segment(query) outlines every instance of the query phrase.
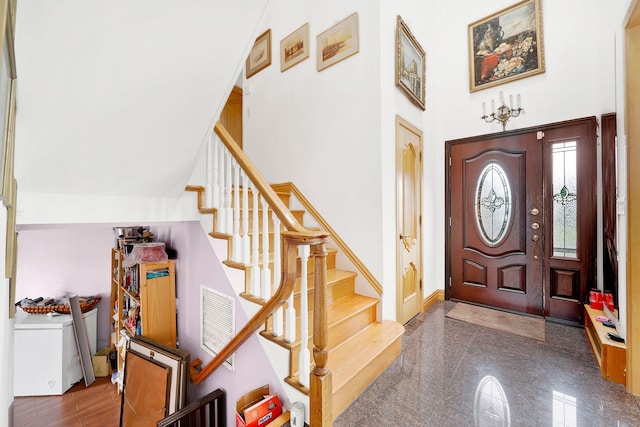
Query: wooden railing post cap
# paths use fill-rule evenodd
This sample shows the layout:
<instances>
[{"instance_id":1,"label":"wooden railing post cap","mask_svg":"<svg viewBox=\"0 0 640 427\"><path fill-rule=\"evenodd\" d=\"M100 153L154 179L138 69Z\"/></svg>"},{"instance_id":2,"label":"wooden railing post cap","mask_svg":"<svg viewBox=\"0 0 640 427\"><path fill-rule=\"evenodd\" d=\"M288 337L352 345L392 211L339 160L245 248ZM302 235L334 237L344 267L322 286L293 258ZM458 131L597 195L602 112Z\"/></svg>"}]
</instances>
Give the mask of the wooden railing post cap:
<instances>
[{"instance_id":1,"label":"wooden railing post cap","mask_svg":"<svg viewBox=\"0 0 640 427\"><path fill-rule=\"evenodd\" d=\"M322 231L314 232L283 231L281 234L284 240L285 240L289 243L297 245L304 244L312 245L320 243L326 243L329 237L328 233Z\"/></svg>"}]
</instances>

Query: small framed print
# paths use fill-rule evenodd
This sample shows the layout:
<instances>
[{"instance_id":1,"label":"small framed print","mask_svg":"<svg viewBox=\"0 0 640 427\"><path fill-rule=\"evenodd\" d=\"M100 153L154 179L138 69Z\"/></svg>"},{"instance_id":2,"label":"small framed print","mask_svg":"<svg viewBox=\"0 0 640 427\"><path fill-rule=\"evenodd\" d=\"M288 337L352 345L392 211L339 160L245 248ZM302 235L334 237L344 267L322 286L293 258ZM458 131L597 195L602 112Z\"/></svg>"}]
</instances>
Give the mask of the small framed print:
<instances>
[{"instance_id":1,"label":"small framed print","mask_svg":"<svg viewBox=\"0 0 640 427\"><path fill-rule=\"evenodd\" d=\"M310 39L309 28L309 23L306 23L283 39L280 43L280 64L282 72L301 62L309 57L310 48L309 43Z\"/></svg>"},{"instance_id":2,"label":"small framed print","mask_svg":"<svg viewBox=\"0 0 640 427\"><path fill-rule=\"evenodd\" d=\"M252 48L246 61L246 79L254 75L271 64L271 30L269 29L257 38Z\"/></svg>"},{"instance_id":3,"label":"small framed print","mask_svg":"<svg viewBox=\"0 0 640 427\"><path fill-rule=\"evenodd\" d=\"M356 12L317 36L316 48L317 52L317 70L320 71L331 66L344 59L355 54L359 51L358 16Z\"/></svg>"}]
</instances>

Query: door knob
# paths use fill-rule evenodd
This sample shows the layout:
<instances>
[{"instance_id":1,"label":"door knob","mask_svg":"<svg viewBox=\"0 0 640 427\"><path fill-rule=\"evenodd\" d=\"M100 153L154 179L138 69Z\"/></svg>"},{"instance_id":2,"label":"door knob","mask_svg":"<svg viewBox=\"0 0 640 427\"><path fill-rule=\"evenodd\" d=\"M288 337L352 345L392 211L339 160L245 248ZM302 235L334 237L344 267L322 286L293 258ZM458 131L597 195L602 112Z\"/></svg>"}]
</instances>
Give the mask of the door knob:
<instances>
[{"instance_id":1,"label":"door knob","mask_svg":"<svg viewBox=\"0 0 640 427\"><path fill-rule=\"evenodd\" d=\"M535 222L531 224L532 229L536 230L540 228L540 225L537 223Z\"/></svg>"},{"instance_id":2,"label":"door knob","mask_svg":"<svg viewBox=\"0 0 640 427\"><path fill-rule=\"evenodd\" d=\"M539 214L539 210L537 208L533 208L531 211L531 214L535 216Z\"/></svg>"}]
</instances>

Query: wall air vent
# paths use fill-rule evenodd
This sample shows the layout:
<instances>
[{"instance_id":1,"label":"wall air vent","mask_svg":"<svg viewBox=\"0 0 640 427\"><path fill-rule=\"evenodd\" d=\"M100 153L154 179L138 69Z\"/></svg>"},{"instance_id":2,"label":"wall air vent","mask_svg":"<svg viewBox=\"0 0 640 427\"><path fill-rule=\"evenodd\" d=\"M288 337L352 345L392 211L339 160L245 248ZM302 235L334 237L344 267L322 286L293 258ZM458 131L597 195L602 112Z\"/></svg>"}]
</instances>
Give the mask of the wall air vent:
<instances>
[{"instance_id":1,"label":"wall air vent","mask_svg":"<svg viewBox=\"0 0 640 427\"><path fill-rule=\"evenodd\" d=\"M201 347L213 356L216 356L235 335L235 302L234 298L201 285ZM225 366L234 372L234 353L224 363Z\"/></svg>"}]
</instances>

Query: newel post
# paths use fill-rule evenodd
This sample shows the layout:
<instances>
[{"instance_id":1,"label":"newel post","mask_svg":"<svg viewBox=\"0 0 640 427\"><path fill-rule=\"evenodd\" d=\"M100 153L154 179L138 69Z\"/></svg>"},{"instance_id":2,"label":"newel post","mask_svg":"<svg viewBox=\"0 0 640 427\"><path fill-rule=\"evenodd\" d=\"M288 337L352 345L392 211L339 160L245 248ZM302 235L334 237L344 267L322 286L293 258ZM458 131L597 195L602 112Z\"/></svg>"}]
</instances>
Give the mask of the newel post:
<instances>
[{"instance_id":1,"label":"newel post","mask_svg":"<svg viewBox=\"0 0 640 427\"><path fill-rule=\"evenodd\" d=\"M327 367L328 355L327 293L326 278L326 258L327 254L324 242L312 245L312 253L314 257L314 290L313 355L315 366L310 376L310 390L309 394L310 406L310 425L314 427L327 427L332 426L333 415L332 410L332 376Z\"/></svg>"}]
</instances>

